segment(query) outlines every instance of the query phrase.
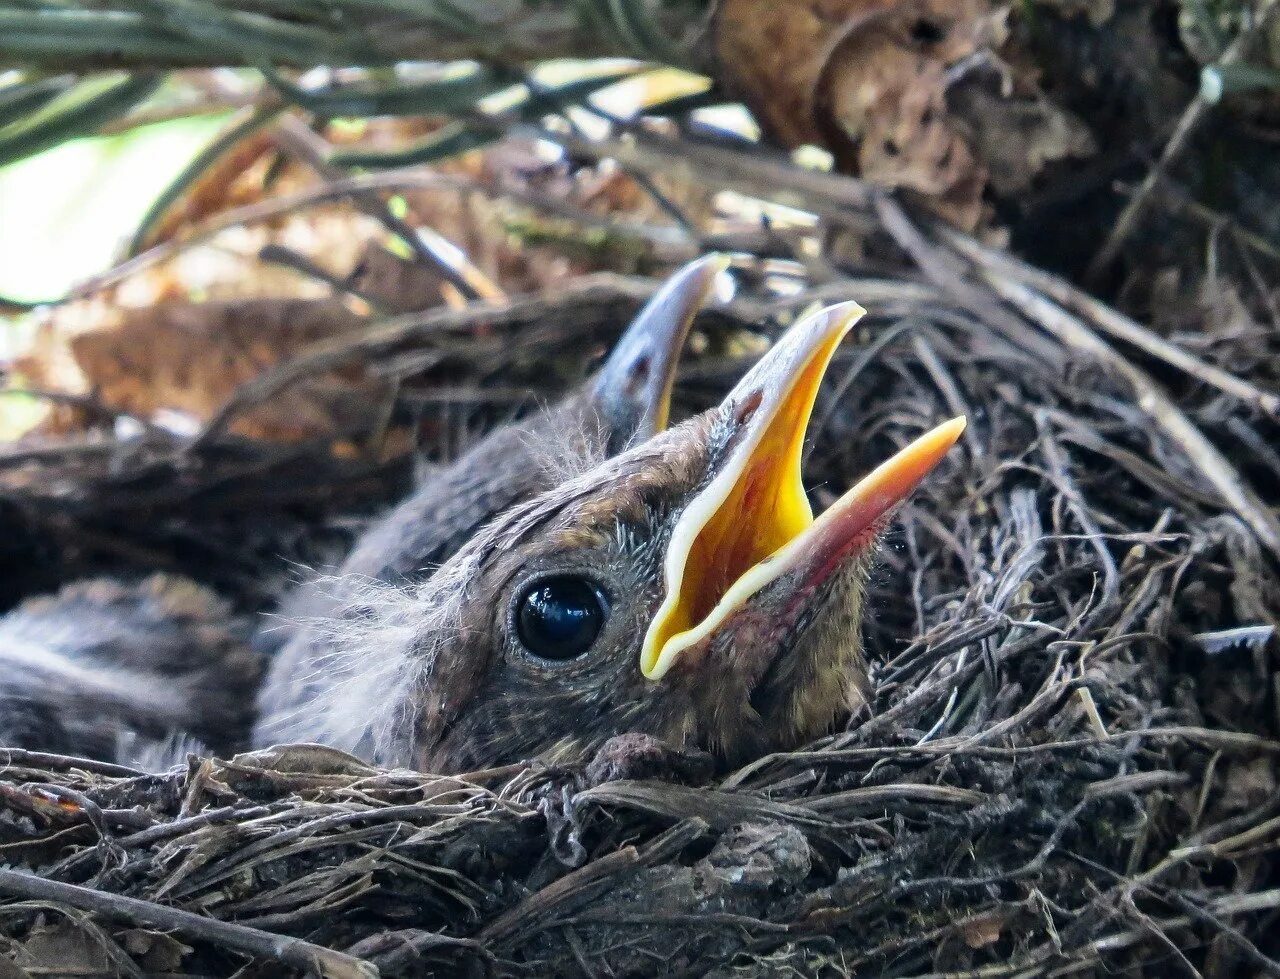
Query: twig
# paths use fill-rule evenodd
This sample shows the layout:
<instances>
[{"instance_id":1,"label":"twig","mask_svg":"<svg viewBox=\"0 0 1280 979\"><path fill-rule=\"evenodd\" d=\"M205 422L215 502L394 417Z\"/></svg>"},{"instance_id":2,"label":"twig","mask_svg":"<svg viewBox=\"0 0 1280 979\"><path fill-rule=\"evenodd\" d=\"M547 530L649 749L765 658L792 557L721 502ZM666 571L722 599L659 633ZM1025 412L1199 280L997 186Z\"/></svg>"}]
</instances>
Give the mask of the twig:
<instances>
[{"instance_id":1,"label":"twig","mask_svg":"<svg viewBox=\"0 0 1280 979\"><path fill-rule=\"evenodd\" d=\"M925 276L933 282L950 298L983 322L993 327L1021 349L1047 363L1053 363L1060 354L1060 347L1027 328L1026 322L1006 309L990 291L971 281L962 262L927 238L895 199L886 194L877 192L872 195L872 205L884 228L901 248L916 262Z\"/></svg>"},{"instance_id":2,"label":"twig","mask_svg":"<svg viewBox=\"0 0 1280 979\"><path fill-rule=\"evenodd\" d=\"M1076 316L1022 284L984 269L983 276L1001 296L1018 307L1037 324L1072 348L1088 353L1128 382L1136 394L1136 406L1177 445L1197 470L1221 495L1224 503L1246 523L1273 554L1280 557L1280 522L1239 472L1147 374L1118 353Z\"/></svg>"},{"instance_id":3,"label":"twig","mask_svg":"<svg viewBox=\"0 0 1280 979\"><path fill-rule=\"evenodd\" d=\"M125 766L89 759L8 747L0 747L0 774L4 774L6 769L18 766L59 771L81 771L115 777L134 777L143 775L143 771Z\"/></svg>"},{"instance_id":4,"label":"twig","mask_svg":"<svg viewBox=\"0 0 1280 979\"><path fill-rule=\"evenodd\" d=\"M194 939L220 945L249 955L305 970L315 970L328 979L376 979L378 971L366 961L298 939L274 934L138 899L46 879L6 868L0 868L0 893L29 900L52 901L137 925L174 931Z\"/></svg>"},{"instance_id":5,"label":"twig","mask_svg":"<svg viewBox=\"0 0 1280 979\"><path fill-rule=\"evenodd\" d=\"M408 248L420 262L436 271L469 300L483 298L494 301L503 298L503 291L469 261L456 246L440 247L432 236L421 234L406 221L394 214L378 192L362 191L351 195L351 202L362 211L378 220ZM302 161L328 182L340 180L345 174L326 160L331 153L327 143L295 116L287 115L281 118L275 137L279 147Z\"/></svg>"},{"instance_id":6,"label":"twig","mask_svg":"<svg viewBox=\"0 0 1280 979\"><path fill-rule=\"evenodd\" d=\"M1258 408L1274 417L1280 418L1280 395L1260 389L1247 381L1202 360L1160 337L1140 324L1060 277L1032 266L1010 254L986 247L971 237L940 224L934 229L946 243L988 272L1010 278L1039 291L1098 328L1181 370L1202 382Z\"/></svg>"},{"instance_id":7,"label":"twig","mask_svg":"<svg viewBox=\"0 0 1280 979\"><path fill-rule=\"evenodd\" d=\"M487 947L511 941L524 930L552 913L592 893L615 878L642 865L640 853L635 846L627 846L592 862L547 886L495 919L476 936L478 942Z\"/></svg>"},{"instance_id":8,"label":"twig","mask_svg":"<svg viewBox=\"0 0 1280 979\"><path fill-rule=\"evenodd\" d=\"M956 381L926 339L918 335L912 337L912 348L943 396L949 413L958 416L974 417L973 410L964 397ZM984 454L983 447L980 441L974 434L970 433L965 438L965 443L975 460L983 459Z\"/></svg>"},{"instance_id":9,"label":"twig","mask_svg":"<svg viewBox=\"0 0 1280 979\"><path fill-rule=\"evenodd\" d=\"M1237 929L1220 920L1218 915L1198 906L1184 895L1175 891L1170 896L1174 903L1181 908L1192 918L1213 928L1242 950L1253 966L1272 976L1280 976L1280 962L1264 953L1255 943L1247 938Z\"/></svg>"},{"instance_id":10,"label":"twig","mask_svg":"<svg viewBox=\"0 0 1280 979\"><path fill-rule=\"evenodd\" d=\"M181 237L163 242L99 275L87 279L75 287L66 298L81 299L122 282L129 277L162 262L231 228L265 222L304 208L318 206L376 190L421 190L472 191L510 200L535 209L549 211L570 220L668 246L687 244L683 235L677 233L669 236L658 229L617 220L568 206L547 196L459 175L405 168L345 178L316 187L227 210L187 228ZM683 251L676 257L687 257Z\"/></svg>"},{"instance_id":11,"label":"twig","mask_svg":"<svg viewBox=\"0 0 1280 979\"><path fill-rule=\"evenodd\" d=\"M632 295L638 304L649 290L620 277L604 275L584 278L558 296L541 296L519 299L502 308L480 303L455 310L446 308L394 318L353 333L313 343L287 361L279 363L238 388L214 414L184 451L195 453L219 438L239 413L270 398L304 378L342 366L358 356L449 331L468 330L481 325L537 323L548 310L555 309L570 319L570 310L608 313L610 305ZM521 342L531 340L526 334Z\"/></svg>"},{"instance_id":12,"label":"twig","mask_svg":"<svg viewBox=\"0 0 1280 979\"><path fill-rule=\"evenodd\" d=\"M1096 282L1116 258L1120 250L1136 228L1156 187L1176 159L1180 156L1216 103L1209 100L1201 89L1184 111L1161 155L1122 210L1102 247L1092 261L1086 274L1086 282ZM1230 65L1240 62L1255 40L1267 26L1276 10L1280 9L1280 0L1262 0L1252 24L1238 35L1219 59L1218 65Z\"/></svg>"},{"instance_id":13,"label":"twig","mask_svg":"<svg viewBox=\"0 0 1280 979\"><path fill-rule=\"evenodd\" d=\"M1176 209L1182 211L1211 228L1226 227L1240 244L1275 262L1280 262L1280 245L1260 234L1245 227L1237 217L1207 206L1198 200L1183 186L1166 175L1159 183L1157 189L1161 197Z\"/></svg>"},{"instance_id":14,"label":"twig","mask_svg":"<svg viewBox=\"0 0 1280 979\"><path fill-rule=\"evenodd\" d=\"M533 126L516 126L515 133L552 141L562 146L572 157L596 161L615 160L622 167L650 172L675 172L697 183L742 190L785 205L820 212L847 210L846 218L860 211L866 217L875 190L856 178L797 168L785 157L754 145L747 151L691 139L676 140L656 133L641 124L629 126L624 137L595 140Z\"/></svg>"}]
</instances>

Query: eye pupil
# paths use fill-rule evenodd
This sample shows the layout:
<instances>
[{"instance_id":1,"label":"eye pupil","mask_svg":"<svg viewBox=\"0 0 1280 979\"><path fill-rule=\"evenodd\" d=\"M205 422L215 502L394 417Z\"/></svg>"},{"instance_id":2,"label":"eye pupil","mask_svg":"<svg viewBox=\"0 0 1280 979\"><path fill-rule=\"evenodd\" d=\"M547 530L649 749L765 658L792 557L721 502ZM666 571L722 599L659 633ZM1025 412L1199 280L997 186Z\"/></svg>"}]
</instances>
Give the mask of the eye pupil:
<instances>
[{"instance_id":1,"label":"eye pupil","mask_svg":"<svg viewBox=\"0 0 1280 979\"><path fill-rule=\"evenodd\" d=\"M517 615L517 625L520 641L533 654L545 659L564 660L580 656L591 648L603 627L606 615L606 603L598 588L582 578L565 575L542 580L531 587L521 600Z\"/></svg>"}]
</instances>

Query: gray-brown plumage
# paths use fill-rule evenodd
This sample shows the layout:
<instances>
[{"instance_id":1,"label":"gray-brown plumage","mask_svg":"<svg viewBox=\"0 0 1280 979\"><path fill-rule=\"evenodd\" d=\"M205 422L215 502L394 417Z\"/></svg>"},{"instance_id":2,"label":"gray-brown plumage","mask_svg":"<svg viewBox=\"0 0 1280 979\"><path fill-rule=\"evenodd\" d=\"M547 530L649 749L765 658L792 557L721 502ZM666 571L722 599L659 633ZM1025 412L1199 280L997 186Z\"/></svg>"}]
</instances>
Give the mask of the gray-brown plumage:
<instances>
[{"instance_id":1,"label":"gray-brown plumage","mask_svg":"<svg viewBox=\"0 0 1280 979\"><path fill-rule=\"evenodd\" d=\"M331 622L323 692L294 708L297 734L386 763L443 771L467 770L535 756L554 758L583 750L622 732L637 731L731 759L792 744L815 733L863 697L866 676L859 633L862 583L874 539L891 510L941 458L964 426L959 419L931 431L862 481L814 523L798 479L801 440L818 382L834 347L855 317L853 308L835 308L797 325L717 407L515 507L491 522L428 579L405 585L369 586L346 617Z\"/></svg>"},{"instance_id":2,"label":"gray-brown plumage","mask_svg":"<svg viewBox=\"0 0 1280 979\"><path fill-rule=\"evenodd\" d=\"M653 735L679 748L704 749L727 761L799 743L866 698L866 677L860 635L863 583L876 537L896 505L942 458L964 428L961 418L936 427L876 469L815 520L799 479L805 428L825 367L860 309L850 303L817 313L794 326L717 407L670 430L662 430L675 343L645 354L654 331L633 327L594 383L540 419L494 435L465 459L430 482L360 543L271 669L254 738L258 745L288 740L325 743L382 763L453 772L538 757L560 759L628 731ZM707 269L665 294L680 314L679 337L711 280Z\"/></svg>"},{"instance_id":3,"label":"gray-brown plumage","mask_svg":"<svg viewBox=\"0 0 1280 979\"><path fill-rule=\"evenodd\" d=\"M665 426L675 365L694 315L709 296L723 261L710 257L690 264L673 276L638 315L596 376L559 404L491 434L462 459L438 471L365 535L336 574L304 588L291 605L299 620L290 627L275 620L250 643L253 628L208 589L177 577L157 576L136 584L102 580L70 585L55 596L32 600L0 619L0 746L35 748L141 764L162 764L196 742L219 753L244 747L262 704L261 740L305 739L308 732L294 726L299 707L327 694L333 677L326 624L341 623L350 603L373 582L405 584L425 578L497 514L558 482L564 474L548 462L548 445L563 457L600 460ZM254 649L282 644L267 681L260 689L261 661Z\"/></svg>"},{"instance_id":4,"label":"gray-brown plumage","mask_svg":"<svg viewBox=\"0 0 1280 979\"><path fill-rule=\"evenodd\" d=\"M566 469L576 469L609 457L666 427L676 362L695 314L708 299L724 262L712 256L688 264L669 279L635 319L598 373L564 401L519 423L496 430L455 463L435 473L359 540L337 572L306 586L289 611L296 624L273 663L259 699L260 718L253 737L256 744L313 740L306 707L340 681L341 656L333 649L331 635L346 616L366 614L357 606L372 586L425 580L496 515L562 481Z\"/></svg>"},{"instance_id":5,"label":"gray-brown plumage","mask_svg":"<svg viewBox=\"0 0 1280 979\"><path fill-rule=\"evenodd\" d=\"M196 739L214 751L233 750L245 741L253 721L252 701L261 676L261 660L249 644L251 624L234 616L228 604L208 589L180 577L159 573L137 583L98 580L68 585L54 595L28 600L0 620L0 744L146 765L180 750L184 739Z\"/></svg>"}]
</instances>

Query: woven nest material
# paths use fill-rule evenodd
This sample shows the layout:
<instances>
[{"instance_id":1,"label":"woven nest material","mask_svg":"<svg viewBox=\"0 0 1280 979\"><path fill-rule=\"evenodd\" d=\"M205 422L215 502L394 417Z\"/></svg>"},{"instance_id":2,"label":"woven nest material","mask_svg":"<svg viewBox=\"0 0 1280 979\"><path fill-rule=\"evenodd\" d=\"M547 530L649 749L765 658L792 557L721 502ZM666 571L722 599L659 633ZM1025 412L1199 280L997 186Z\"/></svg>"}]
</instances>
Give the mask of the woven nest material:
<instances>
[{"instance_id":1,"label":"woven nest material","mask_svg":"<svg viewBox=\"0 0 1280 979\"><path fill-rule=\"evenodd\" d=\"M772 303L750 294L716 317L767 330L812 299L860 298L872 313L832 366L814 418L806 477L819 502L936 419L964 412L971 420L959 453L906 505L882 547L864 632L874 664L871 708L822 741L725 774L654 744L560 769L536 764L454 778L374 769L325 749L283 749L225 760L193 758L187 768L156 776L15 750L0 776L0 934L18 968L104 974L381 975L999 976L1178 972L1216 976L1277 972L1280 810L1276 648L1268 627L1280 614L1280 580L1265 535L1280 500L1273 422L1218 388L1144 355L1174 397L1152 402L1143 370L1108 354L1090 317L1050 303L1008 268L982 263L965 289L941 290L913 281L840 284ZM1276 339L1238 333L1208 338L1214 364L1264 388L1276 383ZM712 357L691 362L678 391L687 409L711 403L742 371L741 359ZM1244 463L1223 473L1198 440L1205 436ZM1023 311L995 302L995 287Z\"/></svg>"}]
</instances>

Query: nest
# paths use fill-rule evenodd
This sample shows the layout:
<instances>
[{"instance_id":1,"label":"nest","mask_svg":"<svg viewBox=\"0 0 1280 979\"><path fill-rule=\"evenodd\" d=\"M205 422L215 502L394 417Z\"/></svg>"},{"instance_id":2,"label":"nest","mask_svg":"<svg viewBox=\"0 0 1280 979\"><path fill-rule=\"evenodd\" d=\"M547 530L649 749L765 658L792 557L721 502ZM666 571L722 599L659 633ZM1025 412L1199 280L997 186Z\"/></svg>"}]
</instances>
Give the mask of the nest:
<instances>
[{"instance_id":1,"label":"nest","mask_svg":"<svg viewBox=\"0 0 1280 979\"><path fill-rule=\"evenodd\" d=\"M874 663L872 704L844 728L800 751L771 755L732 773L635 737L564 769L535 763L454 777L376 769L327 748L283 748L225 759L197 758L162 776L33 752L9 751L0 783L0 932L15 963L58 973L371 976L428 975L1002 976L1170 970L1212 976L1278 972L1280 745L1273 624L1280 614L1275 507L1280 506L1273 396L1280 358L1275 336L1236 329L1209 336L1193 356L1055 279L944 231L931 235L881 199L879 217L927 274L825 283L779 298L761 274L734 303L701 321L710 352L688 363L677 392L685 411L713 403L743 371L741 331L773 334L808 303L856 297L872 311L831 368L814 417L806 476L819 502L940 416L970 416L961 449L899 514L871 582L866 641ZM190 498L225 518L271 469L211 441L179 455L160 445L142 472L56 456L36 461L82 490L65 528L128 523L128 486L143 478L176 513ZM619 329L649 284L607 277L485 317L485 330L528 328L528 315L556 325L539 356L556 361ZM440 322L350 352L371 361L440 335ZM350 487L354 473L331 460L305 491ZM26 513L39 513L47 482L24 480ZM1128 328L1126 355L1103 338ZM467 333L466 313L454 313L450 337Z\"/></svg>"}]
</instances>

